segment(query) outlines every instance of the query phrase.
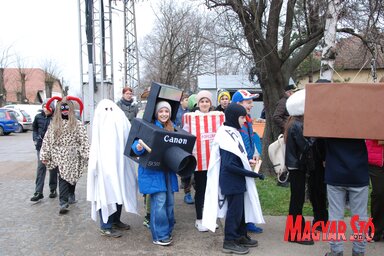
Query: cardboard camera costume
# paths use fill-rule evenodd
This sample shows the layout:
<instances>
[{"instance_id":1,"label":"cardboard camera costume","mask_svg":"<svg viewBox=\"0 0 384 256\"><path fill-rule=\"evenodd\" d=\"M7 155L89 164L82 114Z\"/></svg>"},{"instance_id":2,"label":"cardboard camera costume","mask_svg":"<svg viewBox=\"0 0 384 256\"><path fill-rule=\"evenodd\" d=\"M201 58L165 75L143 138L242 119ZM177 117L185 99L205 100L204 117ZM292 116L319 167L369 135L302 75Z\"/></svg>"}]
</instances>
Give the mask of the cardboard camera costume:
<instances>
[{"instance_id":1,"label":"cardboard camera costume","mask_svg":"<svg viewBox=\"0 0 384 256\"><path fill-rule=\"evenodd\" d=\"M144 114L142 119L134 118L131 125L131 129L129 135L124 154L146 168L161 170L165 170L170 169L182 177L190 177L196 168L196 159L191 153L195 143L196 137L179 128L175 128L174 132L168 131L159 127L154 124L156 104L160 101L166 101L170 104L172 109L171 114L171 121L174 122L180 103L182 92L180 89L171 86L153 82L151 87ZM131 148L132 143L137 139L141 139L150 149L150 151L147 149L145 153L139 157L135 154Z\"/></svg>"}]
</instances>

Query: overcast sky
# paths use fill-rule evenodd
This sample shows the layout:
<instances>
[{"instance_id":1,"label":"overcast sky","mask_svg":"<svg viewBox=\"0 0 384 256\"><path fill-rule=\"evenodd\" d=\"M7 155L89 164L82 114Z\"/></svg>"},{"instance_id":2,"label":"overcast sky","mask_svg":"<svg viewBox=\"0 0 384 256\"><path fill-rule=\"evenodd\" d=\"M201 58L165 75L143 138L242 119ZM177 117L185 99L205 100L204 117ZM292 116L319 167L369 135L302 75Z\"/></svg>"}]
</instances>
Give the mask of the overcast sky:
<instances>
[{"instance_id":1,"label":"overcast sky","mask_svg":"<svg viewBox=\"0 0 384 256\"><path fill-rule=\"evenodd\" d=\"M11 47L11 51L22 58L25 66L32 67L42 67L42 63L47 60L53 60L59 67L61 75L70 87L70 94L80 94L79 51L78 0L0 0L0 54L6 47ZM136 11L138 42L151 30L153 21L152 8L155 8L157 0L140 1L135 5ZM114 41L118 45L122 45L124 29L121 29L121 38L116 38L114 31ZM123 55L115 56L115 63L118 61L123 62ZM114 22L123 17L122 13L113 17ZM119 76L116 64L114 69L115 77ZM114 53L121 52L121 49L113 49ZM116 8L123 5L121 1L116 1L120 4Z\"/></svg>"}]
</instances>

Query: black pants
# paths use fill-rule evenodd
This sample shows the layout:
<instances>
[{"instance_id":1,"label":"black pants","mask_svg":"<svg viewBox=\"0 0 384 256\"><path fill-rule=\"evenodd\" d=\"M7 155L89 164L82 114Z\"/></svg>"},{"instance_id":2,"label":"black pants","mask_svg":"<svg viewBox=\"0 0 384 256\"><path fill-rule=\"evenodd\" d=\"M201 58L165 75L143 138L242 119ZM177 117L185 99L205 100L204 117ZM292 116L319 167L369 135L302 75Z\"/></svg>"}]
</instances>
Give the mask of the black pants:
<instances>
[{"instance_id":1,"label":"black pants","mask_svg":"<svg viewBox=\"0 0 384 256\"><path fill-rule=\"evenodd\" d=\"M322 165L317 165L315 170L311 171L309 174L308 182L309 196L313 209L313 217L314 215L313 223L320 221L324 221L324 222L328 221L327 199L326 186L324 182L324 175L325 171Z\"/></svg>"},{"instance_id":2,"label":"black pants","mask_svg":"<svg viewBox=\"0 0 384 256\"><path fill-rule=\"evenodd\" d=\"M191 192L192 182L192 177L194 176L191 176L187 177L181 178L182 186L185 194L189 193Z\"/></svg>"},{"instance_id":3,"label":"black pants","mask_svg":"<svg viewBox=\"0 0 384 256\"><path fill-rule=\"evenodd\" d=\"M370 166L370 177L372 186L371 199L371 217L373 218L373 222L375 229L375 235L381 238L384 231L384 168L374 166Z\"/></svg>"},{"instance_id":4,"label":"black pants","mask_svg":"<svg viewBox=\"0 0 384 256\"><path fill-rule=\"evenodd\" d=\"M68 199L70 195L74 195L76 185L73 185L66 181L67 180L62 179L60 175L59 176L59 200L60 206L64 206L68 204Z\"/></svg>"},{"instance_id":5,"label":"black pants","mask_svg":"<svg viewBox=\"0 0 384 256\"><path fill-rule=\"evenodd\" d=\"M247 235L245 219L244 212L244 193L236 194L226 195L226 199L228 203L228 207L225 220L225 228L224 233L225 231L224 241L231 241L239 239L241 236L245 236Z\"/></svg>"},{"instance_id":6,"label":"black pants","mask_svg":"<svg viewBox=\"0 0 384 256\"><path fill-rule=\"evenodd\" d=\"M299 220L298 219L298 215L302 215L303 205L304 207L305 195L306 173L305 171L297 169L298 170L291 170L289 176L291 196L290 197L289 211L289 215L292 215L294 223ZM304 229L305 221L304 217L300 217L302 218L302 232ZM296 237L290 237L290 241L295 241Z\"/></svg>"},{"instance_id":7,"label":"black pants","mask_svg":"<svg viewBox=\"0 0 384 256\"><path fill-rule=\"evenodd\" d=\"M196 171L194 172L195 186L195 199L196 219L198 219L198 220L202 219L202 216L204 204L204 200L206 187L207 177L207 172L206 170L204 171Z\"/></svg>"}]
</instances>

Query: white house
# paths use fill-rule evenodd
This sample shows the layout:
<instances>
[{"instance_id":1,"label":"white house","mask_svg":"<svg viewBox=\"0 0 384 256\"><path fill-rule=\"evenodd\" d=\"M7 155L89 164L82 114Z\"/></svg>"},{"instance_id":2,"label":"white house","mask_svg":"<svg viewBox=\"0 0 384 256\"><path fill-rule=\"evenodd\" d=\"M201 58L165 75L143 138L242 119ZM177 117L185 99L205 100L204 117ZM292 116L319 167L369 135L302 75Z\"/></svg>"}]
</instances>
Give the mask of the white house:
<instances>
[{"instance_id":1,"label":"white house","mask_svg":"<svg viewBox=\"0 0 384 256\"><path fill-rule=\"evenodd\" d=\"M220 89L225 89L230 92L231 96L239 89L245 89L252 93L256 93L260 96L256 99L254 99L254 106L251 114L252 118L259 118L263 107L262 95L262 91L258 83L254 83L249 81L248 75L244 74L245 75L222 75L218 76L210 75L206 75L198 76L198 86L199 90L207 90L211 92L214 98L213 103L216 107L218 103L217 100L217 95L218 97L217 91Z\"/></svg>"},{"instance_id":2,"label":"white house","mask_svg":"<svg viewBox=\"0 0 384 256\"><path fill-rule=\"evenodd\" d=\"M263 109L263 94L259 83L250 82L248 74L243 74L241 75L222 75L218 76L212 75L206 75L198 76L198 86L199 90L207 90L211 92L214 96L214 100L213 104L217 107L217 91L220 89L225 89L230 92L231 96L239 89L243 89L247 90L251 93L255 93L260 94L258 98L254 99L254 106L251 113L252 118L259 118L261 113ZM291 77L288 84L295 84Z\"/></svg>"}]
</instances>

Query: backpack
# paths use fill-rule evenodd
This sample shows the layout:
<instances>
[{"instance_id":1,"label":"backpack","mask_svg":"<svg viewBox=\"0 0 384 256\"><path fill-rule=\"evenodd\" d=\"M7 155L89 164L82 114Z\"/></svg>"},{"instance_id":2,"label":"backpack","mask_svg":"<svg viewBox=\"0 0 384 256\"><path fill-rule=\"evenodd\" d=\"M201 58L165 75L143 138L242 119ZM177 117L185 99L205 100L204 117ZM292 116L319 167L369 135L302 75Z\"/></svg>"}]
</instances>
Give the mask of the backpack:
<instances>
[{"instance_id":1,"label":"backpack","mask_svg":"<svg viewBox=\"0 0 384 256\"><path fill-rule=\"evenodd\" d=\"M277 175L277 178L280 183L283 183L287 181L289 176L289 173L285 165L285 145L284 138L283 134L280 134L277 140L269 145L268 150L268 154L271 162L272 162L274 170Z\"/></svg>"}]
</instances>

